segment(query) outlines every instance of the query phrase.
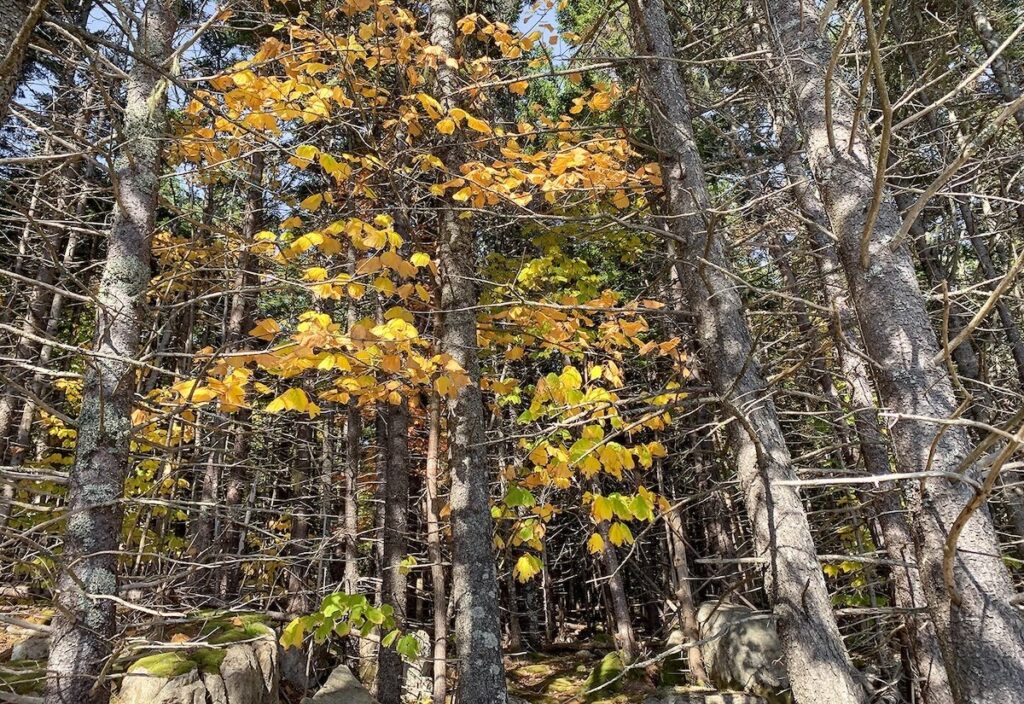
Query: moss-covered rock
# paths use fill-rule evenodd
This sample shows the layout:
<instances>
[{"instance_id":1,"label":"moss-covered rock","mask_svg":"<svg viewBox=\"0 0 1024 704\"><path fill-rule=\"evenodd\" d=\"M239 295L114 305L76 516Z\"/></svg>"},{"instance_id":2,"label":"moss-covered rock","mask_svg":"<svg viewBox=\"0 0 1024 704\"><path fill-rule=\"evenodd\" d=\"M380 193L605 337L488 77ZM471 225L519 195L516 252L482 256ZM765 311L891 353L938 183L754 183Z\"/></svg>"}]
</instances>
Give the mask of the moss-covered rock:
<instances>
[{"instance_id":1,"label":"moss-covered rock","mask_svg":"<svg viewBox=\"0 0 1024 704\"><path fill-rule=\"evenodd\" d=\"M257 639L263 637L275 638L275 632L269 626L257 621L237 625L233 624L213 624L203 630L202 634L208 642L214 645L221 645Z\"/></svg>"},{"instance_id":2,"label":"moss-covered rock","mask_svg":"<svg viewBox=\"0 0 1024 704\"><path fill-rule=\"evenodd\" d=\"M278 646L275 632L257 619L238 620L234 618L227 620L208 621L203 628L204 645L148 654L130 665L123 680L118 699L119 704L223 704L227 702L244 702L248 704L278 704Z\"/></svg>"},{"instance_id":3,"label":"moss-covered rock","mask_svg":"<svg viewBox=\"0 0 1024 704\"><path fill-rule=\"evenodd\" d=\"M198 669L198 664L189 658L187 652L181 651L173 651L152 654L139 659L130 665L128 669L129 673L147 674L151 676L169 679L177 677Z\"/></svg>"},{"instance_id":4,"label":"moss-covered rock","mask_svg":"<svg viewBox=\"0 0 1024 704\"><path fill-rule=\"evenodd\" d=\"M617 690L621 683L622 676L625 670L625 665L622 655L617 651L612 651L605 656L591 672L583 687L583 695L589 700L605 697Z\"/></svg>"}]
</instances>

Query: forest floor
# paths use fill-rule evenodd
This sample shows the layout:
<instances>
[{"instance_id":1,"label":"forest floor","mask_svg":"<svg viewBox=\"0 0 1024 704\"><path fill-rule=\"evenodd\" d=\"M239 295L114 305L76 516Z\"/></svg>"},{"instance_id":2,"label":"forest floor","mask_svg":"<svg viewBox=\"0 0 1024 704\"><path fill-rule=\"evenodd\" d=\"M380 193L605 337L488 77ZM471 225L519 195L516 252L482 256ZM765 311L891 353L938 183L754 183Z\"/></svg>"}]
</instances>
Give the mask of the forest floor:
<instances>
[{"instance_id":1,"label":"forest floor","mask_svg":"<svg viewBox=\"0 0 1024 704\"><path fill-rule=\"evenodd\" d=\"M601 656L586 651L575 653L533 653L526 657L505 659L510 693L520 697L534 704L574 704L581 701L590 704L622 704L640 701L655 690L654 682L641 671L637 677L625 676L604 690L607 694L596 692L589 698L583 697L588 688L588 682L602 662Z\"/></svg>"}]
</instances>

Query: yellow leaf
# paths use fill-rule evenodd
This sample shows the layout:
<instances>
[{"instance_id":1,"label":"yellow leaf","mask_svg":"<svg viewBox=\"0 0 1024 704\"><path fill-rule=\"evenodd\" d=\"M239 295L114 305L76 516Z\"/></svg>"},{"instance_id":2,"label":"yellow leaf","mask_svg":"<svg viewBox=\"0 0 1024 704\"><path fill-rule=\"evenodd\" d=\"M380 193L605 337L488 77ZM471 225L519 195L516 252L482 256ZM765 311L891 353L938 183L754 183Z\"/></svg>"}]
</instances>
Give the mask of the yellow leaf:
<instances>
[{"instance_id":1,"label":"yellow leaf","mask_svg":"<svg viewBox=\"0 0 1024 704\"><path fill-rule=\"evenodd\" d=\"M518 81L509 85L509 90L513 93L519 95L524 95L528 87L528 81Z\"/></svg>"},{"instance_id":2,"label":"yellow leaf","mask_svg":"<svg viewBox=\"0 0 1024 704\"><path fill-rule=\"evenodd\" d=\"M323 201L323 195L319 193L309 196L300 202L300 207L309 211L314 212L318 209Z\"/></svg>"},{"instance_id":3,"label":"yellow leaf","mask_svg":"<svg viewBox=\"0 0 1024 704\"><path fill-rule=\"evenodd\" d=\"M411 263L418 268L426 266L430 263L430 257L428 254L421 252L415 252L410 258Z\"/></svg>"},{"instance_id":4,"label":"yellow leaf","mask_svg":"<svg viewBox=\"0 0 1024 704\"><path fill-rule=\"evenodd\" d=\"M452 388L452 381L450 377L446 376L440 376L435 380L434 385L438 393L443 396L448 396Z\"/></svg>"},{"instance_id":5,"label":"yellow leaf","mask_svg":"<svg viewBox=\"0 0 1024 704\"><path fill-rule=\"evenodd\" d=\"M452 118L447 117L436 123L436 128L441 134L448 135L453 134L456 128L456 123Z\"/></svg>"},{"instance_id":6,"label":"yellow leaf","mask_svg":"<svg viewBox=\"0 0 1024 704\"><path fill-rule=\"evenodd\" d=\"M298 146L295 150L295 156L289 159L289 163L300 169L305 169L312 161L316 156L318 152L317 148L311 145L306 144Z\"/></svg>"},{"instance_id":7,"label":"yellow leaf","mask_svg":"<svg viewBox=\"0 0 1024 704\"><path fill-rule=\"evenodd\" d=\"M591 98L590 103L591 108L598 111L604 111L609 109L612 104L612 98L610 94L606 92L598 92Z\"/></svg>"},{"instance_id":8,"label":"yellow leaf","mask_svg":"<svg viewBox=\"0 0 1024 704\"><path fill-rule=\"evenodd\" d=\"M233 82L239 87L243 87L252 83L256 78L254 73L250 70L243 70L243 71L236 73L231 76Z\"/></svg>"},{"instance_id":9,"label":"yellow leaf","mask_svg":"<svg viewBox=\"0 0 1024 704\"><path fill-rule=\"evenodd\" d=\"M612 202L619 210L628 208L630 204L630 200L627 194L622 189L615 192Z\"/></svg>"},{"instance_id":10,"label":"yellow leaf","mask_svg":"<svg viewBox=\"0 0 1024 704\"><path fill-rule=\"evenodd\" d=\"M309 400L305 392L300 388L291 388L277 397L267 405L266 410L269 413L277 413L283 410L287 410L306 411L310 405Z\"/></svg>"},{"instance_id":11,"label":"yellow leaf","mask_svg":"<svg viewBox=\"0 0 1024 704\"><path fill-rule=\"evenodd\" d=\"M609 530L609 539L615 546L621 546L624 544L633 544L634 538L629 528L623 523L616 521L611 526Z\"/></svg>"},{"instance_id":12,"label":"yellow leaf","mask_svg":"<svg viewBox=\"0 0 1024 704\"><path fill-rule=\"evenodd\" d=\"M529 580L541 571L542 566L540 560L535 555L529 554L523 554L517 561L513 571L515 575L520 582L525 582Z\"/></svg>"},{"instance_id":13,"label":"yellow leaf","mask_svg":"<svg viewBox=\"0 0 1024 704\"><path fill-rule=\"evenodd\" d=\"M492 132L490 125L485 121L467 115L466 121L468 126L475 131L487 134Z\"/></svg>"},{"instance_id":14,"label":"yellow leaf","mask_svg":"<svg viewBox=\"0 0 1024 704\"><path fill-rule=\"evenodd\" d=\"M277 322L271 318L260 320L255 327L247 333L251 336L268 341L272 340L281 329Z\"/></svg>"},{"instance_id":15,"label":"yellow leaf","mask_svg":"<svg viewBox=\"0 0 1024 704\"><path fill-rule=\"evenodd\" d=\"M539 445L530 453L529 458L532 463L538 466L546 466L548 459L548 452L545 445Z\"/></svg>"},{"instance_id":16,"label":"yellow leaf","mask_svg":"<svg viewBox=\"0 0 1024 704\"><path fill-rule=\"evenodd\" d=\"M588 551L592 554L596 554L602 552L604 549L605 544L601 535L597 533L592 534L587 543Z\"/></svg>"},{"instance_id":17,"label":"yellow leaf","mask_svg":"<svg viewBox=\"0 0 1024 704\"><path fill-rule=\"evenodd\" d=\"M415 96L423 106L431 119L438 119L444 111L444 110L440 103L430 95L424 93L420 93Z\"/></svg>"},{"instance_id":18,"label":"yellow leaf","mask_svg":"<svg viewBox=\"0 0 1024 704\"><path fill-rule=\"evenodd\" d=\"M593 498L591 509L591 514L594 519L598 523L609 520L613 517L613 508L610 500L603 496L598 495Z\"/></svg>"}]
</instances>

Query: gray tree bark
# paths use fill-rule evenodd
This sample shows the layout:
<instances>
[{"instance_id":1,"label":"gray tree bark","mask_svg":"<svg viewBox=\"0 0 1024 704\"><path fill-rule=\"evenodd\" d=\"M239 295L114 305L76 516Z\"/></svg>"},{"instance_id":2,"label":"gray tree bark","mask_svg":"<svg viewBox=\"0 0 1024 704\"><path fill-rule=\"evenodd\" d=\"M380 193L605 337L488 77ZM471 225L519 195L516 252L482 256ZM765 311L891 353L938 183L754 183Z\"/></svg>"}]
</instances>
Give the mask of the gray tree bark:
<instances>
[{"instance_id":1,"label":"gray tree bark","mask_svg":"<svg viewBox=\"0 0 1024 704\"><path fill-rule=\"evenodd\" d=\"M774 405L754 355L753 345L735 283L725 272L730 268L721 238L715 231L704 174L694 138L684 83L674 58L674 47L662 0L631 0L629 5L637 36L637 53L658 57L643 63L667 200L668 228L682 246L676 266L688 307L697 317L696 337L712 382L732 420L728 427L728 440L754 534L756 551L768 561L765 590L779 621L780 636L795 700L824 704L850 704L864 701L865 693L840 636L804 508L796 490L776 482L796 478Z\"/></svg>"},{"instance_id":2,"label":"gray tree bark","mask_svg":"<svg viewBox=\"0 0 1024 704\"><path fill-rule=\"evenodd\" d=\"M445 571L443 560L438 477L440 434L440 400L436 393L431 393L428 410L428 443L425 472L426 488L426 534L428 556L430 560L432 592L433 631L432 635L433 681L432 704L444 704L447 687L447 632L448 628Z\"/></svg>"},{"instance_id":3,"label":"gray tree bark","mask_svg":"<svg viewBox=\"0 0 1024 704\"><path fill-rule=\"evenodd\" d=\"M383 563L381 567L382 585L382 602L393 606L396 628L403 628L407 603L407 579L400 566L407 553L408 508L409 500L409 449L408 445L409 417L407 401L400 404L381 409L386 416L387 450L384 465ZM379 651L376 694L381 704L400 704L402 699L403 665L400 655L394 647L381 647Z\"/></svg>"},{"instance_id":4,"label":"gray tree bark","mask_svg":"<svg viewBox=\"0 0 1024 704\"><path fill-rule=\"evenodd\" d=\"M456 698L461 704L506 704L507 697L497 594L497 577L492 545L492 520L489 507L489 484L491 472L486 457L475 307L478 302L475 239L466 221L458 219L452 207L445 203L438 215L438 252L443 316L442 351L448 353L465 371L470 380L448 403L450 418L451 484L450 503L452 534L452 595L455 605L455 639L459 661L459 677ZM452 0L430 0L429 40L444 53L437 61L435 83L437 98L446 109L454 107L458 81L457 71L444 61L455 57L456 3ZM445 155L458 160L457 150L452 149Z\"/></svg>"},{"instance_id":5,"label":"gray tree bark","mask_svg":"<svg viewBox=\"0 0 1024 704\"><path fill-rule=\"evenodd\" d=\"M862 261L862 245L868 210L875 194L873 161L862 142L855 142L852 152L845 150L853 127L853 106L836 90L831 124L837 147L830 147L826 121L824 76L832 47L818 32L819 19L816 6L796 0L768 0L771 29L782 60L775 75L791 88L807 155L837 240L839 251L861 327L866 350L877 365L874 371L883 403L901 416L890 428L900 466L919 471L955 473L972 448L965 429L940 425L954 414L957 406L950 378L942 362L932 363L940 351L907 248L890 246L901 225L893 199L884 196L867 244L867 262ZM943 478L929 478L909 483L914 540L929 609L938 634L956 700L982 704L1017 700L1024 697L1024 625L1011 602L1013 587L1003 562L988 510L975 511L961 537L953 563L953 584L948 589L943 576L946 534L973 493L964 483ZM984 468L968 467L967 474L975 478Z\"/></svg>"},{"instance_id":6,"label":"gray tree bark","mask_svg":"<svg viewBox=\"0 0 1024 704\"><path fill-rule=\"evenodd\" d=\"M130 71L122 132L124 139L115 164L117 196L105 264L99 288L96 333L83 391L75 461L69 479L61 573L57 587L58 608L53 624L45 700L46 704L83 704L106 701L110 691L97 679L109 654L115 626L115 604L108 597L117 596L117 554L121 531L121 498L128 467L132 407L136 384L136 368L133 360L138 353L140 330L146 314L145 298L150 276L151 237L154 227L161 156L161 139L166 133L166 87L159 72L140 60ZM142 13L136 48L150 63L161 67L170 57L177 18L177 0L148 0Z\"/></svg>"},{"instance_id":7,"label":"gray tree bark","mask_svg":"<svg viewBox=\"0 0 1024 704\"><path fill-rule=\"evenodd\" d=\"M856 314L852 308L842 268L832 240L831 226L818 193L796 151L797 137L792 126L783 127L781 139L785 169L798 205L809 222L808 228L824 290L824 301L835 311L831 326L843 375L846 380L865 471L870 475L881 476L890 472L888 442L883 434L869 366L861 351L862 346ZM918 692L925 704L952 704L953 697L935 629L929 618L922 618L914 612L926 606L909 523L904 515L900 494L895 490L882 488L875 506L878 524L886 552L897 565L890 571L895 605L906 611L903 620ZM901 471L914 471L901 466Z\"/></svg>"}]
</instances>

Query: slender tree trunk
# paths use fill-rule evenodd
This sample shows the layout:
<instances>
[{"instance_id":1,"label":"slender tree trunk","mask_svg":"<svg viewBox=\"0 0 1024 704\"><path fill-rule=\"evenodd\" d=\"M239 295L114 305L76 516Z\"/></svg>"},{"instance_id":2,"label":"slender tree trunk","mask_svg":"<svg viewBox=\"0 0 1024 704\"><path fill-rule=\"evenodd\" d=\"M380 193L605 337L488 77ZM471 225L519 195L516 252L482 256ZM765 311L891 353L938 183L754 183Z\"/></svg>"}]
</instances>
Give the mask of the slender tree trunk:
<instances>
[{"instance_id":1,"label":"slender tree trunk","mask_svg":"<svg viewBox=\"0 0 1024 704\"><path fill-rule=\"evenodd\" d=\"M223 343L226 349L237 346L253 326L254 296L250 289L257 283L258 278L253 269L256 261L252 256L250 250L263 218L264 203L263 182L265 163L262 152L256 151L252 157L250 176L246 191L246 203L242 229L242 241L232 285L233 290L228 311ZM247 476L251 441L249 423L252 411L242 408L235 412L235 420L229 427L229 449L225 454L228 472L224 500L226 515L220 538L219 553L226 563L221 571L219 586L221 598L227 598L238 594L241 576L240 560L234 558L241 542L238 521L239 513L246 490L252 478Z\"/></svg>"},{"instance_id":2,"label":"slender tree trunk","mask_svg":"<svg viewBox=\"0 0 1024 704\"><path fill-rule=\"evenodd\" d=\"M941 421L954 415L957 405L907 249L891 246L901 224L894 202L884 194L868 238L863 237L868 213L875 196L874 165L862 142L855 142L852 152L846 151L853 125L853 107L838 90L833 92L832 127L836 147L829 146L825 109L825 73L830 53L829 42L818 34L819 20L816 6L796 0L771 0L768 4L774 35L784 58L776 75L792 89L807 154L839 245L839 253L849 284L867 352L878 365L874 372L883 402L901 415L890 431L900 467L921 471L956 473L972 448L966 431L957 426L942 428ZM944 559L946 536L973 493L964 483L943 478L929 478L909 483L915 544L927 598L957 701L985 704L1024 698L1024 624L1012 605L1013 587L1003 562L987 508L975 511L961 536L952 568L952 586L944 581ZM967 468L968 476L976 477L982 468Z\"/></svg>"},{"instance_id":3,"label":"slender tree trunk","mask_svg":"<svg viewBox=\"0 0 1024 704\"><path fill-rule=\"evenodd\" d=\"M47 4L47 0L0 0L0 127L6 120L21 76L22 66L31 35L44 12Z\"/></svg>"},{"instance_id":4,"label":"slender tree trunk","mask_svg":"<svg viewBox=\"0 0 1024 704\"><path fill-rule=\"evenodd\" d=\"M345 468L344 523L344 578L345 592L355 595L358 591L359 574L358 553L358 482L361 454L360 440L362 433L361 413L357 404L352 400L346 407L345 432Z\"/></svg>"},{"instance_id":5,"label":"slender tree trunk","mask_svg":"<svg viewBox=\"0 0 1024 704\"><path fill-rule=\"evenodd\" d=\"M990 287L995 287L1001 275L998 273L985 238L977 232L974 215L969 203L958 199L958 205L968 237L975 252L982 275L987 281L991 282ZM1007 301L1001 298L995 303L998 316L1015 366L1020 387L1024 390L1024 343L1019 322L1014 316Z\"/></svg>"},{"instance_id":6,"label":"slender tree trunk","mask_svg":"<svg viewBox=\"0 0 1024 704\"><path fill-rule=\"evenodd\" d=\"M612 620L615 643L626 662L633 662L640 653L632 623L632 616L623 578L622 571L614 545L610 542L608 522L604 521L598 525L598 531L605 543L600 556L604 574L604 580L611 608L610 616Z\"/></svg>"},{"instance_id":7,"label":"slender tree trunk","mask_svg":"<svg viewBox=\"0 0 1024 704\"><path fill-rule=\"evenodd\" d=\"M864 701L865 693L840 636L803 505L796 490L777 482L796 478L775 408L754 356L753 345L735 283L724 272L730 267L709 211L709 199L702 166L696 147L683 80L674 58L674 49L662 0L630 0L630 12L637 29L637 53L659 57L644 63L662 169L672 236L681 241L684 258L675 264L690 308L697 316L697 338L713 384L732 420L728 427L729 444L753 529L757 553L768 560L765 591L779 620L780 637L795 699L823 704L847 704Z\"/></svg>"},{"instance_id":8,"label":"slender tree trunk","mask_svg":"<svg viewBox=\"0 0 1024 704\"><path fill-rule=\"evenodd\" d=\"M439 231L438 257L441 283L441 302L444 315L441 348L459 364L469 377L469 383L457 390L455 398L449 400L451 462L452 594L455 604L455 637L459 659L458 701L462 704L506 704L507 696L502 654L496 571L492 545L492 522L489 505L490 469L487 462L477 343L477 326L475 308L477 304L475 239L465 220L460 220L450 205L445 203L438 215ZM430 0L429 41L443 52L437 61L436 76L437 98L446 109L454 108L459 82L457 72L444 59L455 56L456 3L452 0ZM447 156L458 158L451 149Z\"/></svg>"},{"instance_id":9,"label":"slender tree trunk","mask_svg":"<svg viewBox=\"0 0 1024 704\"><path fill-rule=\"evenodd\" d=\"M988 56L992 57L1003 42L996 32L982 6L980 0L965 0L965 6L971 17L972 28ZM1014 79L1004 52L993 60L990 66L992 74L995 78L1003 98L1008 102L1015 100L1020 96L1020 88ZM1024 132L1024 107L1014 113L1014 118L1019 128Z\"/></svg>"},{"instance_id":10,"label":"slender tree trunk","mask_svg":"<svg viewBox=\"0 0 1024 704\"><path fill-rule=\"evenodd\" d=\"M440 427L440 399L436 393L431 392L428 409L428 442L425 473L426 477L426 503L427 549L431 568L433 627L433 687L432 698L433 704L444 704L447 685L447 599L443 559L438 482Z\"/></svg>"},{"instance_id":11,"label":"slender tree trunk","mask_svg":"<svg viewBox=\"0 0 1024 704\"><path fill-rule=\"evenodd\" d=\"M690 572L686 554L686 545L685 530L682 516L678 508L673 508L665 514L666 534L672 570L672 582L680 618L681 631L686 642L693 644L686 649L688 667L692 677L698 684L710 682L698 643L700 639L697 610L690 582Z\"/></svg>"},{"instance_id":12,"label":"slender tree trunk","mask_svg":"<svg viewBox=\"0 0 1024 704\"><path fill-rule=\"evenodd\" d=\"M393 607L396 628L404 628L407 596L407 579L400 566L407 553L407 542L409 491L409 451L408 447L409 415L407 401L400 404L387 406L384 410L386 417L386 456L384 460L384 503L382 585L382 600ZM398 651L393 647L380 647L377 675L377 697L382 704L401 704L403 664Z\"/></svg>"},{"instance_id":13,"label":"slender tree trunk","mask_svg":"<svg viewBox=\"0 0 1024 704\"><path fill-rule=\"evenodd\" d=\"M294 435L296 445L290 473L290 497L291 531L288 549L290 560L288 578L288 591L289 597L286 607L286 612L293 617L304 615L310 611L309 588L309 572L310 565L308 556L309 520L310 507L307 502L307 489L310 484L312 461L311 451L312 431L310 422L301 421Z\"/></svg>"},{"instance_id":14,"label":"slender tree trunk","mask_svg":"<svg viewBox=\"0 0 1024 704\"><path fill-rule=\"evenodd\" d=\"M117 594L117 558L122 516L120 501L128 468L133 398L136 385L136 367L132 361L138 353L140 333L146 313L145 297L150 277L151 237L155 222L158 180L161 164L161 140L166 131L166 86L149 62L161 67L170 55L177 18L177 0L150 0L145 7L135 49L149 61L136 63L129 76L123 130L125 140L115 164L117 196L105 265L99 288L96 333L84 387L75 461L70 474L61 573L57 588L58 609L53 622L45 704L83 704L106 701L110 690L96 679L108 658L115 627L115 603L108 598Z\"/></svg>"}]
</instances>

